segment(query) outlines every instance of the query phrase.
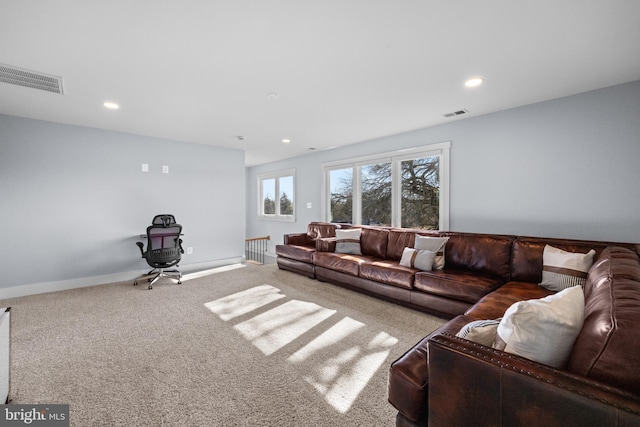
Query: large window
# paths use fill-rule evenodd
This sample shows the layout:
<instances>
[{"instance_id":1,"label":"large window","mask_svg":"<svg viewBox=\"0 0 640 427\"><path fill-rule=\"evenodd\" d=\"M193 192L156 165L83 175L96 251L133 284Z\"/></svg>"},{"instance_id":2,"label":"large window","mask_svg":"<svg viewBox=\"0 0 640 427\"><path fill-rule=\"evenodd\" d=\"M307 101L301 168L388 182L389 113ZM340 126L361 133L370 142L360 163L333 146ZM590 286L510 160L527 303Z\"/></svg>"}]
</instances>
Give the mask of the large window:
<instances>
[{"instance_id":1,"label":"large window","mask_svg":"<svg viewBox=\"0 0 640 427\"><path fill-rule=\"evenodd\" d=\"M357 224L397 226L411 228L448 230L449 153L450 142L436 144L361 158L323 164L323 221Z\"/></svg>"},{"instance_id":2,"label":"large window","mask_svg":"<svg viewBox=\"0 0 640 427\"><path fill-rule=\"evenodd\" d=\"M266 219L271 219L289 221L295 221L295 169L282 171L258 175L258 217Z\"/></svg>"}]
</instances>

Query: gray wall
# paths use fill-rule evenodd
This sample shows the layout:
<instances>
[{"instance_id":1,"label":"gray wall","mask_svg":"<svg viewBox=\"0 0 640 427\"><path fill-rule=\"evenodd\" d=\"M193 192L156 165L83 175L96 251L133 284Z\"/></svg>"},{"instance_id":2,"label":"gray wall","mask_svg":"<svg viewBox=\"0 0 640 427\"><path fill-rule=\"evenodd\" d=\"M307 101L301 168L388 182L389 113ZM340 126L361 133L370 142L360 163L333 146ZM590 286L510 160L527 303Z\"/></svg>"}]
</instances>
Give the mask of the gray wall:
<instances>
[{"instance_id":1,"label":"gray wall","mask_svg":"<svg viewBox=\"0 0 640 427\"><path fill-rule=\"evenodd\" d=\"M193 246L193 255L184 255L181 267L222 264L226 261L241 260L244 254L245 221L243 208L245 197L244 152L225 149L0 115L0 231L4 243L0 250L4 268L0 280L0 297L5 296L93 284L106 281L134 279L136 272L148 270L136 244L156 213L173 213L184 228L184 247ZM149 173L141 172L141 163L149 164ZM169 174L161 174L162 165L169 165ZM29 291L16 291L16 287L26 287Z\"/></svg>"},{"instance_id":2,"label":"gray wall","mask_svg":"<svg viewBox=\"0 0 640 427\"><path fill-rule=\"evenodd\" d=\"M249 236L272 235L272 245L282 242L283 233L305 231L307 222L320 219L320 199L321 163L451 140L450 229L456 231L499 233L583 239L640 242L640 80L630 83L477 117L472 117L432 127L251 168L247 170L247 232ZM274 222L256 219L256 174L293 167L297 169L297 223ZM306 202L312 202L312 209L306 209Z\"/></svg>"}]
</instances>

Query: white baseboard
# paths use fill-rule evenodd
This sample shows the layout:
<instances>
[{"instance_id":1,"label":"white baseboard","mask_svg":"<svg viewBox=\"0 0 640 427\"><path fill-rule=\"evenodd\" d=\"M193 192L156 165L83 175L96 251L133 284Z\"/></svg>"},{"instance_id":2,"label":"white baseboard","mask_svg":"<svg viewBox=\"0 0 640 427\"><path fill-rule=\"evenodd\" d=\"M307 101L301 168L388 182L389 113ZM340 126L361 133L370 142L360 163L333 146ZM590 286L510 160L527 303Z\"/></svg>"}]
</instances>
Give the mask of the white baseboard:
<instances>
[{"instance_id":1,"label":"white baseboard","mask_svg":"<svg viewBox=\"0 0 640 427\"><path fill-rule=\"evenodd\" d=\"M53 292L91 286L100 285L130 280L133 282L136 278L148 272L150 268L145 268L147 269L96 276L49 282L44 282L11 287L7 288L0 288L0 299L14 298L42 293ZM242 263L245 261L245 257L236 257L220 260L190 264L181 264L179 268L182 273L191 273L215 268L228 265Z\"/></svg>"}]
</instances>

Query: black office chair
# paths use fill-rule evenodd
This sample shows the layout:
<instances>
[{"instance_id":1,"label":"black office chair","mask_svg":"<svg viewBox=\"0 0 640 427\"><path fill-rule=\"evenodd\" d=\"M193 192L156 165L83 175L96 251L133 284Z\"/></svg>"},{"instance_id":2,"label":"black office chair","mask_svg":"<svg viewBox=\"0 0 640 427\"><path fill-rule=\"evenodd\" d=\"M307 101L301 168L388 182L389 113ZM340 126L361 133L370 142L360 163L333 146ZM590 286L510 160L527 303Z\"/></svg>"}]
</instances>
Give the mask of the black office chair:
<instances>
[{"instance_id":1,"label":"black office chair","mask_svg":"<svg viewBox=\"0 0 640 427\"><path fill-rule=\"evenodd\" d=\"M146 279L149 282L148 289L152 289L154 283L163 277L177 277L179 285L181 282L181 274L177 269L167 270L168 268L177 267L183 253L181 234L182 228L181 224L176 224L173 215L160 215L154 218L153 224L147 228L147 251L142 250L144 246L142 242L135 243L140 249L142 256L153 269L143 277L139 278L134 281L134 286L138 285L138 281ZM157 217L165 217L160 220L156 223Z\"/></svg>"}]
</instances>

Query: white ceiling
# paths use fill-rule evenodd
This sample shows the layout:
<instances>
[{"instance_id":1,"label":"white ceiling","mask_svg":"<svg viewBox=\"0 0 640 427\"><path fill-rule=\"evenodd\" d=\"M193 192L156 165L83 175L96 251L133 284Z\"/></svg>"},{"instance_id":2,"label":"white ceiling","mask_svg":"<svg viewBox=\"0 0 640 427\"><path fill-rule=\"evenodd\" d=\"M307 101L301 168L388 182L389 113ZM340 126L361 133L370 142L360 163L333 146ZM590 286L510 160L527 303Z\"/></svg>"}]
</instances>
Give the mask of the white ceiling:
<instances>
[{"instance_id":1,"label":"white ceiling","mask_svg":"<svg viewBox=\"0 0 640 427\"><path fill-rule=\"evenodd\" d=\"M244 150L250 166L344 145L464 118L443 118L444 114L464 108L473 116L640 79L640 1L636 0L484 0L437 1L433 0L214 0L192 1L160 0L58 0L0 0L0 63L62 77L64 96L0 82L0 114L11 115ZM462 82L471 76L482 76L486 83L477 89L466 89ZM103 101L119 102L120 110L105 110Z\"/></svg>"}]
</instances>

